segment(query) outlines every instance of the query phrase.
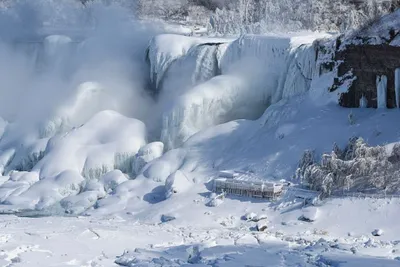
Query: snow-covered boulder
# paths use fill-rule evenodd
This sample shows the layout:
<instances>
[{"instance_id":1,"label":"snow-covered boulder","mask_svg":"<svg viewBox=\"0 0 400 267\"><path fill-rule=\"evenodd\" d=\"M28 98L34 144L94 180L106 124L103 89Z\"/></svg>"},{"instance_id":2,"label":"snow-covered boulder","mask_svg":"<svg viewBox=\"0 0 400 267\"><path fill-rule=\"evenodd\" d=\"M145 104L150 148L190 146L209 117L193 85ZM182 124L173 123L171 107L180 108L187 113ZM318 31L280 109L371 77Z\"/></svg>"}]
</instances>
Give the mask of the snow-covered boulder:
<instances>
[{"instance_id":1,"label":"snow-covered boulder","mask_svg":"<svg viewBox=\"0 0 400 267\"><path fill-rule=\"evenodd\" d=\"M132 168L134 172L134 174L138 175L145 165L153 160L158 158L162 156L164 148L164 144L161 142L154 142L146 145L139 149L139 150L134 159Z\"/></svg>"},{"instance_id":2,"label":"snow-covered boulder","mask_svg":"<svg viewBox=\"0 0 400 267\"><path fill-rule=\"evenodd\" d=\"M186 175L182 172L182 171L178 170L177 171L171 174L167 179L165 183L166 198L170 198L173 194L177 193L181 193L185 191L193 185L193 182L190 182Z\"/></svg>"},{"instance_id":3,"label":"snow-covered boulder","mask_svg":"<svg viewBox=\"0 0 400 267\"><path fill-rule=\"evenodd\" d=\"M299 219L300 220L310 222L312 222L316 221L319 215L319 210L317 207L311 206L309 207L305 207L307 208L302 209L302 214Z\"/></svg>"}]
</instances>

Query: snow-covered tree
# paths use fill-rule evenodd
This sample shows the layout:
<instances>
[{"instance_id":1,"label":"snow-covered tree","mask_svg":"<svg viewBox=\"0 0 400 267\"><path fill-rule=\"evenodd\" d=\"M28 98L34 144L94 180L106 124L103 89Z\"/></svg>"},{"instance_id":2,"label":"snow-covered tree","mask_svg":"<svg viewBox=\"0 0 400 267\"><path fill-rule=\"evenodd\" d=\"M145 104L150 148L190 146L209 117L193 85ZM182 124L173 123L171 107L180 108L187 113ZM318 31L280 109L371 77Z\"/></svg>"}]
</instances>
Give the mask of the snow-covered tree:
<instances>
[{"instance_id":1,"label":"snow-covered tree","mask_svg":"<svg viewBox=\"0 0 400 267\"><path fill-rule=\"evenodd\" d=\"M398 192L400 189L400 158L400 144L395 144L391 150L384 146L368 146L362 138L351 138L343 152L335 145L333 151L329 154L323 154L319 163L311 163L309 150L305 152L299 163L299 167L296 172L296 177L307 184L311 189L320 191L326 196L330 195L333 191L354 190L364 191L369 190L391 192Z\"/></svg>"}]
</instances>

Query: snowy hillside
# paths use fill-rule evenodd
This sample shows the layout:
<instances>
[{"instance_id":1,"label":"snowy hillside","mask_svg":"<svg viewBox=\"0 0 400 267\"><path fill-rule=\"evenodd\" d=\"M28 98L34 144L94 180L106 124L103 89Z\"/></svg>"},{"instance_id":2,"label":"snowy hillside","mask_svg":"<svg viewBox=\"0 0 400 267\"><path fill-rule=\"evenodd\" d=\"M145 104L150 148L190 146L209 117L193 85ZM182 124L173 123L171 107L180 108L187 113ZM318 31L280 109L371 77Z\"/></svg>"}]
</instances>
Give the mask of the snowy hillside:
<instances>
[{"instance_id":1,"label":"snowy hillside","mask_svg":"<svg viewBox=\"0 0 400 267\"><path fill-rule=\"evenodd\" d=\"M22 3L1 11L0 19L10 26L0 27L0 193L0 222L4 229L0 237L0 266L313 266L400 266L398 217L399 187L398 179L400 128L395 122L399 116L398 109L347 109L338 105L341 94L350 88L345 82L336 90L330 90L337 78L337 66L326 70L337 35L305 32L288 34L249 35L227 38L188 36L187 32L136 21L122 7L94 4L80 10L78 21L86 21L91 26L77 31L67 10L74 10L75 6L65 5L58 22L43 8L38 10ZM284 189L280 198L269 200L213 193L214 181L221 173L229 179L241 179L242 183L277 183ZM378 28L362 31L369 36ZM384 24L398 12L379 22Z\"/></svg>"}]
</instances>

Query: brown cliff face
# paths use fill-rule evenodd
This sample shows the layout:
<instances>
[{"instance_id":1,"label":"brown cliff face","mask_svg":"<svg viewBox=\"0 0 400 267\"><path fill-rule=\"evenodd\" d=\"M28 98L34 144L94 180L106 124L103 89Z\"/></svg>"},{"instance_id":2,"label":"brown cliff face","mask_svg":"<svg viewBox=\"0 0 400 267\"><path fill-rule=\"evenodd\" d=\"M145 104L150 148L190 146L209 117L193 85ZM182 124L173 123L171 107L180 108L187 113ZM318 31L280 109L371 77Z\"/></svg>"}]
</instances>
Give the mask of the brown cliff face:
<instances>
[{"instance_id":1,"label":"brown cliff face","mask_svg":"<svg viewBox=\"0 0 400 267\"><path fill-rule=\"evenodd\" d=\"M367 107L376 108L377 106L377 91L376 82L377 76L385 75L387 78L387 108L396 108L395 83L395 70L400 67L400 47L392 46L385 44L380 45L348 45L345 50L337 52L335 58L338 61L342 61L338 69L338 77L341 77L350 71L356 78L353 82L347 93L342 94L339 101L340 105L344 107L355 108L360 106L360 99L363 95L367 100Z\"/></svg>"}]
</instances>

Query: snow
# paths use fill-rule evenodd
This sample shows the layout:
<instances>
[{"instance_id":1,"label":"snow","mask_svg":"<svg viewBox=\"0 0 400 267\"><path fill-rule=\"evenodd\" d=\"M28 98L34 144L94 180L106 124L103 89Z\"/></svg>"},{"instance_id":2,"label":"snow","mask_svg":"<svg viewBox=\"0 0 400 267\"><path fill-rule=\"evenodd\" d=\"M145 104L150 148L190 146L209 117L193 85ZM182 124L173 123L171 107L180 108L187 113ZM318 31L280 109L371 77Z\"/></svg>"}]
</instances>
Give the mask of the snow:
<instances>
[{"instance_id":1,"label":"snow","mask_svg":"<svg viewBox=\"0 0 400 267\"><path fill-rule=\"evenodd\" d=\"M400 227L397 222L400 200L396 196L375 198L333 197L312 203L289 188L283 197L273 201L211 193L213 180L221 176L246 182L302 182L294 178L298 163L305 151L313 151L316 158L332 149L334 143L342 149L351 137L360 136L371 145L391 144L384 148L394 148L399 139L398 110L344 109L336 105L338 95L327 90L335 75L330 72L319 74L320 58L316 58L317 38L330 36L326 34L287 36L268 36L244 35L236 39L216 39L163 34L151 38L154 34L128 27L118 19L126 17L108 9L95 11L87 7L98 23L96 30L80 39L57 32L40 37L43 42L17 47L8 44L0 44L0 56L6 64L0 64L1 84L0 97L0 134L0 164L2 172L0 179L0 226L0 263L5 266L111 266L117 264L128 266L366 266L398 266ZM377 84L380 107L386 98L385 76ZM373 236L374 229L385 229L379 235ZM315 201L318 192L307 192ZM104 20L98 19L99 14L108 14ZM147 82L153 82L153 88L147 88ZM147 56L149 67L142 61Z\"/></svg>"}]
</instances>

